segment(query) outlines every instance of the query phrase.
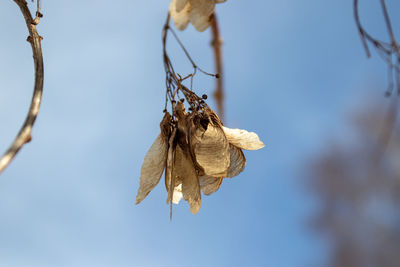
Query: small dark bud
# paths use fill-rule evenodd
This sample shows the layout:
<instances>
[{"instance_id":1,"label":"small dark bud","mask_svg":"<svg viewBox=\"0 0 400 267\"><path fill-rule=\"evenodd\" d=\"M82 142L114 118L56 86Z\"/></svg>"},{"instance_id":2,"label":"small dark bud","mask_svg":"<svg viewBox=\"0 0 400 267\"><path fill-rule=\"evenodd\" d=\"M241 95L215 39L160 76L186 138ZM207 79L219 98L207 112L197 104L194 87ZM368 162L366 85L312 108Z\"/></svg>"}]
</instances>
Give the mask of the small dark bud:
<instances>
[{"instance_id":1,"label":"small dark bud","mask_svg":"<svg viewBox=\"0 0 400 267\"><path fill-rule=\"evenodd\" d=\"M163 113L166 113L167 111L167 109L165 109L164 108Z\"/></svg>"},{"instance_id":2,"label":"small dark bud","mask_svg":"<svg viewBox=\"0 0 400 267\"><path fill-rule=\"evenodd\" d=\"M205 101L208 97L206 94L203 94L202 97Z\"/></svg>"},{"instance_id":3,"label":"small dark bud","mask_svg":"<svg viewBox=\"0 0 400 267\"><path fill-rule=\"evenodd\" d=\"M36 12L36 15L40 18L44 17L43 16L43 14L39 12Z\"/></svg>"},{"instance_id":4,"label":"small dark bud","mask_svg":"<svg viewBox=\"0 0 400 267\"><path fill-rule=\"evenodd\" d=\"M215 78L219 79L220 78L220 74L216 73L218 74L215 74Z\"/></svg>"},{"instance_id":5,"label":"small dark bud","mask_svg":"<svg viewBox=\"0 0 400 267\"><path fill-rule=\"evenodd\" d=\"M183 97L182 99L181 97L180 102L184 103L185 99Z\"/></svg>"}]
</instances>

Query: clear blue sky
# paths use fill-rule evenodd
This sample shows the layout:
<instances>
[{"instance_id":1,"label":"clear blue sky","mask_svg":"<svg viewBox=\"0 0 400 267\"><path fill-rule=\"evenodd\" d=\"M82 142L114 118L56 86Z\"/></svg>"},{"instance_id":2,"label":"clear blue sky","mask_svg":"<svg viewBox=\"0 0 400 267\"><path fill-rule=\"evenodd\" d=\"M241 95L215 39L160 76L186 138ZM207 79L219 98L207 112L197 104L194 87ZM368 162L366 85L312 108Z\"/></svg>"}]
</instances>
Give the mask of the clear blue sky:
<instances>
[{"instance_id":1,"label":"clear blue sky","mask_svg":"<svg viewBox=\"0 0 400 267\"><path fill-rule=\"evenodd\" d=\"M324 1L312 0L249 1L229 0L217 8L224 44L227 126L256 131L267 146L262 150L245 152L248 162L245 172L233 179L225 182L216 194L203 198L201 211L196 215L191 215L186 202L174 207L174 220L169 222L169 208L165 203L166 193L162 183L138 206L134 205L143 157L158 133L164 101L164 77L161 49L161 31L169 4L168 0L60 1L42 0L43 18L38 29L44 38L45 82L43 101L31 143L24 147L12 164L0 177L0 266L20 267L45 266L250 266L295 267L321 263L327 253L321 239L307 228L307 223L317 203L306 189L303 181L309 158L325 148L333 137L342 137L347 114L367 98L381 98L386 88L386 68L374 52L373 59L367 60L354 24L351 0ZM21 126L31 98L33 79L31 49L26 41L27 30L16 4L10 0L0 2L1 31L0 54L0 153L5 150ZM213 70L209 31L198 33L190 27L179 35L198 64L207 70ZM366 25L374 34L386 38L378 1L361 1L361 13ZM190 66L172 41L170 51L181 73L190 72ZM215 80L200 76L195 82L198 94L212 93ZM387 0L399 36L400 16L394 17L400 10L400 1Z\"/></svg>"}]
</instances>

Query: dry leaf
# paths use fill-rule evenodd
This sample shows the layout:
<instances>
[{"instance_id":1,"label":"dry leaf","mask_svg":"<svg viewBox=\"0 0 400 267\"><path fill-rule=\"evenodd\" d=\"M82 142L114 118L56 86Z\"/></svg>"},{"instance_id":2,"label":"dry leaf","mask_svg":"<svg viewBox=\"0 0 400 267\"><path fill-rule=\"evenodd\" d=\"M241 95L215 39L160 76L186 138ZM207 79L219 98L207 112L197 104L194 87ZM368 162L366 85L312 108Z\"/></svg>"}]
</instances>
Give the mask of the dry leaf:
<instances>
[{"instance_id":1,"label":"dry leaf","mask_svg":"<svg viewBox=\"0 0 400 267\"><path fill-rule=\"evenodd\" d=\"M195 214L200 210L201 202L200 188L198 179L194 164L188 151L188 148L184 148L184 150L178 145L176 148L175 162L172 174L178 180L182 181L182 193L184 198L190 205L190 209L193 214Z\"/></svg>"},{"instance_id":2,"label":"dry leaf","mask_svg":"<svg viewBox=\"0 0 400 267\"><path fill-rule=\"evenodd\" d=\"M189 24L190 8L190 4L188 3L182 10L178 11L177 8L177 0L172 0L169 11L170 11L170 14L175 24L176 28L180 30L184 30L187 26Z\"/></svg>"},{"instance_id":3,"label":"dry leaf","mask_svg":"<svg viewBox=\"0 0 400 267\"><path fill-rule=\"evenodd\" d=\"M210 24L210 17L212 14L214 10L215 4L215 0L189 0L189 2L191 7L190 18L189 16L190 21L196 29L197 31L201 32L208 28Z\"/></svg>"},{"instance_id":4,"label":"dry leaf","mask_svg":"<svg viewBox=\"0 0 400 267\"><path fill-rule=\"evenodd\" d=\"M173 194L175 185L175 182L173 174L174 164L176 152L176 145L175 140L176 132L176 128L174 128L169 139L168 145L168 149L166 165L165 178L165 183L168 194L167 199L167 203L171 203L171 199L173 198Z\"/></svg>"},{"instance_id":5,"label":"dry leaf","mask_svg":"<svg viewBox=\"0 0 400 267\"><path fill-rule=\"evenodd\" d=\"M199 177L199 182L202 193L206 195L209 195L217 191L220 187L222 183L223 178L218 178L206 175Z\"/></svg>"},{"instance_id":6,"label":"dry leaf","mask_svg":"<svg viewBox=\"0 0 400 267\"><path fill-rule=\"evenodd\" d=\"M230 151L230 165L228 170L227 177L231 178L236 176L241 173L244 169L246 164L246 160L244 155L241 149L234 146L235 145L230 144L229 153Z\"/></svg>"},{"instance_id":7,"label":"dry leaf","mask_svg":"<svg viewBox=\"0 0 400 267\"><path fill-rule=\"evenodd\" d=\"M196 127L195 131L191 137L191 146L194 153L197 164L204 170L204 174L216 177L225 177L227 173L230 163L229 144L222 129L218 126L213 126L210 122L205 131L200 124L195 126Z\"/></svg>"},{"instance_id":8,"label":"dry leaf","mask_svg":"<svg viewBox=\"0 0 400 267\"><path fill-rule=\"evenodd\" d=\"M176 12L181 12L184 8L186 5L188 1L189 0L173 0L172 3L172 7L174 4L175 1L175 5Z\"/></svg>"},{"instance_id":9,"label":"dry leaf","mask_svg":"<svg viewBox=\"0 0 400 267\"><path fill-rule=\"evenodd\" d=\"M147 152L141 169L140 184L136 199L136 204L139 204L159 182L164 169L166 163L168 146L164 136L160 134Z\"/></svg>"},{"instance_id":10,"label":"dry leaf","mask_svg":"<svg viewBox=\"0 0 400 267\"><path fill-rule=\"evenodd\" d=\"M178 184L174 189L173 197L172 201L174 204L178 204L182 198L183 197L182 188L182 183Z\"/></svg>"},{"instance_id":11,"label":"dry leaf","mask_svg":"<svg viewBox=\"0 0 400 267\"><path fill-rule=\"evenodd\" d=\"M222 127L225 133L226 137L229 142L230 143L242 149L251 150L257 150L262 148L265 146L260 140L257 134L253 132L249 132L245 130L239 129L232 129L222 126L224 127Z\"/></svg>"},{"instance_id":12,"label":"dry leaf","mask_svg":"<svg viewBox=\"0 0 400 267\"><path fill-rule=\"evenodd\" d=\"M176 27L180 30L184 30L187 26L190 21L196 29L196 30L201 32L208 28L210 24L211 16L214 11L215 5L217 3L222 3L226 0L172 0L170 7L170 14L175 23Z\"/></svg>"}]
</instances>

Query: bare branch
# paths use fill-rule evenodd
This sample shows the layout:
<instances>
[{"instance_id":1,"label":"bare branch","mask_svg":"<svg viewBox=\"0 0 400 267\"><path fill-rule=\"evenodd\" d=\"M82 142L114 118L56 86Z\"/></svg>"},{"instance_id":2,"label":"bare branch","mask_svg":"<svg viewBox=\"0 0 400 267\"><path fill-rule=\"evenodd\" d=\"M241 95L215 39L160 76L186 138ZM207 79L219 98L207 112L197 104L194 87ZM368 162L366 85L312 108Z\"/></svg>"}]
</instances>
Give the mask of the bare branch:
<instances>
[{"instance_id":1,"label":"bare branch","mask_svg":"<svg viewBox=\"0 0 400 267\"><path fill-rule=\"evenodd\" d=\"M212 40L211 44L214 49L215 64L216 68L217 77L216 84L216 88L214 94L217 104L217 108L218 114L221 120L224 121L224 98L223 81L222 48L223 41L220 35L220 32L216 15L215 11L212 17L211 29L212 31Z\"/></svg>"},{"instance_id":2,"label":"bare branch","mask_svg":"<svg viewBox=\"0 0 400 267\"><path fill-rule=\"evenodd\" d=\"M33 18L27 5L26 0L13 0L19 7L24 17L29 33L27 40L31 45L32 47L34 61L35 79L33 96L32 98L30 107L24 123L13 143L0 159L0 173L7 167L21 148L25 144L31 140L31 132L39 110L42 96L44 75L44 70L41 43L42 38L38 33L36 27L42 15L39 11L39 0L37 3L37 8L36 17Z\"/></svg>"}]
</instances>

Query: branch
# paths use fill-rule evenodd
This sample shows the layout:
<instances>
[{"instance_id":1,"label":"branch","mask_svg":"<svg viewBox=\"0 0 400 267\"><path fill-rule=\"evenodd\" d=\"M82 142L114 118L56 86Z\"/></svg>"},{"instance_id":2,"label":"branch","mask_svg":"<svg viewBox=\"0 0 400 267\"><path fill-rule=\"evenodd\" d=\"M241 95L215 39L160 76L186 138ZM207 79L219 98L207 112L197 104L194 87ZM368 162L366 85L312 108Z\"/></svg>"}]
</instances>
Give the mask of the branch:
<instances>
[{"instance_id":1,"label":"branch","mask_svg":"<svg viewBox=\"0 0 400 267\"><path fill-rule=\"evenodd\" d=\"M39 0L38 2L36 16L34 20L27 5L26 0L13 0L19 7L24 17L29 33L27 40L31 45L32 47L34 61L35 79L33 96L32 98L30 107L24 123L14 141L5 153L0 159L0 174L7 167L21 148L25 144L31 140L31 132L39 110L42 96L44 75L43 59L42 55L41 42L42 38L38 33L36 27L42 15L39 11Z\"/></svg>"},{"instance_id":2,"label":"branch","mask_svg":"<svg viewBox=\"0 0 400 267\"><path fill-rule=\"evenodd\" d=\"M385 42L377 39L371 35L363 28L359 15L358 0L354 0L353 3L354 14L355 20L360 36L362 42L368 58L372 55L371 54L368 47L368 43L372 44L375 48L383 60L385 61L389 68L389 84L387 92L387 95L391 95L394 87L397 87L398 95L400 95L400 83L399 79L400 75L400 48L398 43L395 38L390 20L389 14L384 0L380 0L381 6L390 40L390 42Z\"/></svg>"},{"instance_id":3,"label":"branch","mask_svg":"<svg viewBox=\"0 0 400 267\"><path fill-rule=\"evenodd\" d=\"M386 42L379 40L372 36L364 29L360 20L358 9L358 0L354 0L353 4L355 21L364 47L368 57L371 56L368 46L368 42L374 46L379 54L386 63L388 67L389 84L387 92L387 95L390 96L394 88L397 88L398 97L400 97L400 47L396 40L389 15L386 5L385 0L380 0L381 7L390 41L391 42ZM393 130L396 124L398 111L399 98L394 98L385 117L383 127L382 127L376 152L376 160L382 160L385 151L390 141Z\"/></svg>"},{"instance_id":4,"label":"branch","mask_svg":"<svg viewBox=\"0 0 400 267\"><path fill-rule=\"evenodd\" d=\"M216 88L214 94L217 103L217 107L219 118L220 116L221 121L224 121L224 98L223 81L222 48L223 41L220 35L220 32L216 15L215 11L212 17L211 29L212 31L212 39L211 44L214 49L215 64L216 68L217 77L216 84Z\"/></svg>"}]
</instances>

